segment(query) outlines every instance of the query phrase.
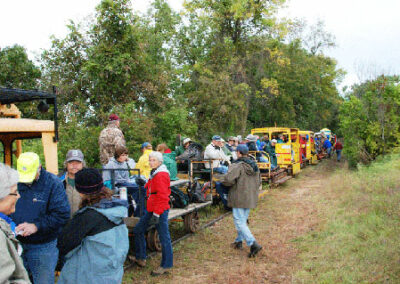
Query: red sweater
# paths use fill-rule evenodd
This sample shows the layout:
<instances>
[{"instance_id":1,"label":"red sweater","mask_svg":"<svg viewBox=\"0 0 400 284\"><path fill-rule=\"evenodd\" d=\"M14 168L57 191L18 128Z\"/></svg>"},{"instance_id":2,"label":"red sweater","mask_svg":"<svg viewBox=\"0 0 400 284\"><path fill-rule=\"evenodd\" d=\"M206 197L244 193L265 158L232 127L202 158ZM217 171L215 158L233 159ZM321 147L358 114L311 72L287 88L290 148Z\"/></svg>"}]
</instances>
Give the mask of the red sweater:
<instances>
[{"instance_id":1,"label":"red sweater","mask_svg":"<svg viewBox=\"0 0 400 284\"><path fill-rule=\"evenodd\" d=\"M342 150L343 149L343 145L339 142L336 143L334 148L337 150Z\"/></svg>"},{"instance_id":2,"label":"red sweater","mask_svg":"<svg viewBox=\"0 0 400 284\"><path fill-rule=\"evenodd\" d=\"M145 186L147 190L147 198L148 196L147 205L147 210L156 214L160 215L166 210L170 208L169 202L170 198L169 197L171 193L170 184L170 178L168 172L162 171L157 173L153 177L149 179Z\"/></svg>"}]
</instances>

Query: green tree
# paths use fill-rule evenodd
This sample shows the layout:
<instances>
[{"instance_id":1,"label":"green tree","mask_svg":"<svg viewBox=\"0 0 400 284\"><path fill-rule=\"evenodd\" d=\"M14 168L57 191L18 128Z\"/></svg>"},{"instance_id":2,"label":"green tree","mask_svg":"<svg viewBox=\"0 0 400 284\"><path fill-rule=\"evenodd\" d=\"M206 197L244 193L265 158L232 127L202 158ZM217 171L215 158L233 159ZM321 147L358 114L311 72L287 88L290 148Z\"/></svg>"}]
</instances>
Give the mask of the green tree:
<instances>
[{"instance_id":1,"label":"green tree","mask_svg":"<svg viewBox=\"0 0 400 284\"><path fill-rule=\"evenodd\" d=\"M389 152L394 148L399 146L400 140L400 119L398 115L400 108L400 89L399 85L400 79L398 76L386 76L382 75L374 80L365 82L359 85L353 86L353 90L349 95L340 110L340 122L341 130L346 140L346 144L344 150L349 157L352 165L356 165L358 162L369 163L378 156Z\"/></svg>"},{"instance_id":2,"label":"green tree","mask_svg":"<svg viewBox=\"0 0 400 284\"><path fill-rule=\"evenodd\" d=\"M16 45L10 47L6 47L0 50L0 85L4 87L12 88L31 89L36 89L38 86L38 80L40 79L41 75L40 69L29 59L25 49L22 46Z\"/></svg>"}]
</instances>

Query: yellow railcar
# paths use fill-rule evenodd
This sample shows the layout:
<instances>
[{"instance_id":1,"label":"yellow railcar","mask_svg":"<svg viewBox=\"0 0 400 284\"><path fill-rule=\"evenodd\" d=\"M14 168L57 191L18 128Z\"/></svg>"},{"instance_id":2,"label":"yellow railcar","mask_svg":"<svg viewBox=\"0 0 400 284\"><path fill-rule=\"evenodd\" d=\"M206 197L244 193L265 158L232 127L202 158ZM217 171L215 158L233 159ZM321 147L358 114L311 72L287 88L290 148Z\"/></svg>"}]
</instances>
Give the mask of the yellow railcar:
<instances>
[{"instance_id":1,"label":"yellow railcar","mask_svg":"<svg viewBox=\"0 0 400 284\"><path fill-rule=\"evenodd\" d=\"M280 168L284 168L288 170L290 174L294 176L300 172L301 168L300 144L299 139L299 129L295 128L277 127L266 127L264 128L256 128L251 130L251 134L260 136L261 137L267 135L270 141L273 139L277 139L278 142L275 147L276 157L277 155L277 163Z\"/></svg>"}]
</instances>

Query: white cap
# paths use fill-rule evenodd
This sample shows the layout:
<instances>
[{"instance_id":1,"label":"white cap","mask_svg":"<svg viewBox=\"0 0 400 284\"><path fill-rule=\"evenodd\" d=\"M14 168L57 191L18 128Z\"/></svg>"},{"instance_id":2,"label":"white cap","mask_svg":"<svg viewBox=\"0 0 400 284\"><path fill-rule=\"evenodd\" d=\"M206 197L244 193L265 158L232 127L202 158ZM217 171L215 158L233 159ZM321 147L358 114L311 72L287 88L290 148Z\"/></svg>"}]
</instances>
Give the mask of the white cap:
<instances>
[{"instance_id":1,"label":"white cap","mask_svg":"<svg viewBox=\"0 0 400 284\"><path fill-rule=\"evenodd\" d=\"M183 141L183 145L185 145L187 143L193 141L189 138L185 138Z\"/></svg>"},{"instance_id":2,"label":"white cap","mask_svg":"<svg viewBox=\"0 0 400 284\"><path fill-rule=\"evenodd\" d=\"M271 142L272 143L277 143L277 140L276 139L272 139Z\"/></svg>"}]
</instances>

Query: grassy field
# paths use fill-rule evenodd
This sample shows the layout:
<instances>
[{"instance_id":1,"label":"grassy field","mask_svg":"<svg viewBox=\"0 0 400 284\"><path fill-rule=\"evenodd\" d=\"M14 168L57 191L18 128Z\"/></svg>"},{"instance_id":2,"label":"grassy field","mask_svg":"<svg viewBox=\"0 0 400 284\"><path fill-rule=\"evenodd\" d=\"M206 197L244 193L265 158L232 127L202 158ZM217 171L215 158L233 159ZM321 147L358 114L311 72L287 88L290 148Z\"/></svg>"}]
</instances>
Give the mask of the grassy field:
<instances>
[{"instance_id":1,"label":"grassy field","mask_svg":"<svg viewBox=\"0 0 400 284\"><path fill-rule=\"evenodd\" d=\"M150 259L145 270L134 267L125 273L124 283L295 283L400 283L400 155L395 155L355 171L350 171L345 164L338 164L332 160L326 160L314 167L308 167L296 178L275 189L261 199L257 208L250 213L250 228L258 241L264 248L255 259L247 259L248 248L238 251L232 250L228 245L234 240L236 233L231 216L181 242L174 247L174 267L169 275L156 278L150 277L150 271L159 265L160 255ZM179 224L172 225L172 231L179 231ZM219 214L219 209L214 209L209 216ZM204 220L209 219L203 215Z\"/></svg>"},{"instance_id":2,"label":"grassy field","mask_svg":"<svg viewBox=\"0 0 400 284\"><path fill-rule=\"evenodd\" d=\"M346 167L336 171L326 182L325 190L314 196L321 221L320 226L308 234L293 240L300 250L299 259L299 269L293 277L294 283L400 283L400 155L386 156L368 167L362 167L357 171L350 172Z\"/></svg>"}]
</instances>

